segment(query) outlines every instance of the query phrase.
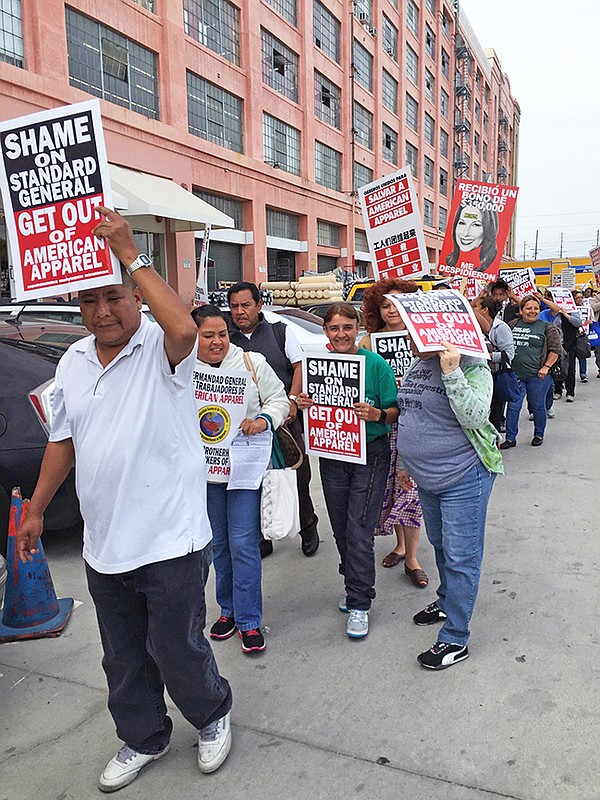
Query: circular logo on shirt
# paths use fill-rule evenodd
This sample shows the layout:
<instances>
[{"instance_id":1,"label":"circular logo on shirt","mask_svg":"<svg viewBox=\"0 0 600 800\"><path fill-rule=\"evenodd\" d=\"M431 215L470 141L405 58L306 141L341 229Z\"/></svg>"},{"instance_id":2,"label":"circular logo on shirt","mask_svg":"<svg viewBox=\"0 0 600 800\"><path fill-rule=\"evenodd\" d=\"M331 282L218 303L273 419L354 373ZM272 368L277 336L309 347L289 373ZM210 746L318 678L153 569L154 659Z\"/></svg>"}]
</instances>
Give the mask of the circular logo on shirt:
<instances>
[{"instance_id":1,"label":"circular logo on shirt","mask_svg":"<svg viewBox=\"0 0 600 800\"><path fill-rule=\"evenodd\" d=\"M208 444L215 444L220 442L228 436L231 426L230 417L228 413L224 408L214 405L204 407L198 410L199 425L201 436L204 442Z\"/></svg>"}]
</instances>

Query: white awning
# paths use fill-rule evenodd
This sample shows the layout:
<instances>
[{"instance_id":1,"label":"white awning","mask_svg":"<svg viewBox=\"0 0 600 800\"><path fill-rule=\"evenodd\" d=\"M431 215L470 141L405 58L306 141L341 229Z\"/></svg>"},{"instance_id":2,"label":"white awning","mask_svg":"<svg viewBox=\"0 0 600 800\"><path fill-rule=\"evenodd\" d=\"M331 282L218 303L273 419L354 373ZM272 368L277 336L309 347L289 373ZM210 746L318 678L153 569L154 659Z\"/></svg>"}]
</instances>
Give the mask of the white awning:
<instances>
[{"instance_id":1,"label":"white awning","mask_svg":"<svg viewBox=\"0 0 600 800\"><path fill-rule=\"evenodd\" d=\"M230 217L170 180L110 164L111 185L114 195L115 206L125 217L136 217L136 225L132 219L132 227L145 229L140 218L162 218L171 220L171 230L175 232L203 230L207 223L216 228L234 228L234 220ZM124 200L127 206L122 206Z\"/></svg>"}]
</instances>

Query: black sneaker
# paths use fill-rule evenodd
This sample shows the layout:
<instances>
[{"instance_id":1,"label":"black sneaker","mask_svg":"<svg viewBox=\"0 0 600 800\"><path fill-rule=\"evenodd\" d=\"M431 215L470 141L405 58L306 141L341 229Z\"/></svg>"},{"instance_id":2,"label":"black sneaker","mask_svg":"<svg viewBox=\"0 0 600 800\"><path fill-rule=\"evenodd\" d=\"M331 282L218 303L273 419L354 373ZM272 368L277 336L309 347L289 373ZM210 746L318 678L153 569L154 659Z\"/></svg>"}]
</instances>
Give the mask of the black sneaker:
<instances>
[{"instance_id":1,"label":"black sneaker","mask_svg":"<svg viewBox=\"0 0 600 800\"><path fill-rule=\"evenodd\" d=\"M417 660L421 666L429 669L440 670L447 668L460 661L464 660L469 657L468 647L458 644L450 644L443 642L436 642L430 649L417 656Z\"/></svg>"},{"instance_id":2,"label":"black sneaker","mask_svg":"<svg viewBox=\"0 0 600 800\"><path fill-rule=\"evenodd\" d=\"M260 652L265 651L266 645L262 632L258 629L251 629L246 631L240 631L239 634L242 641L242 651L245 653Z\"/></svg>"},{"instance_id":3,"label":"black sneaker","mask_svg":"<svg viewBox=\"0 0 600 800\"><path fill-rule=\"evenodd\" d=\"M446 619L447 615L438 606L435 602L413 616L413 622L419 626L425 626L437 623Z\"/></svg>"},{"instance_id":4,"label":"black sneaker","mask_svg":"<svg viewBox=\"0 0 600 800\"><path fill-rule=\"evenodd\" d=\"M501 450L505 450L516 447L516 441L512 441L507 439L505 441L500 444L499 449Z\"/></svg>"},{"instance_id":5,"label":"black sneaker","mask_svg":"<svg viewBox=\"0 0 600 800\"><path fill-rule=\"evenodd\" d=\"M217 621L213 625L210 630L210 637L217 640L224 640L230 638L235 633L236 627L234 618L221 615Z\"/></svg>"},{"instance_id":6,"label":"black sneaker","mask_svg":"<svg viewBox=\"0 0 600 800\"><path fill-rule=\"evenodd\" d=\"M273 541L262 538L259 544L261 559L263 559L267 557L273 553Z\"/></svg>"},{"instance_id":7,"label":"black sneaker","mask_svg":"<svg viewBox=\"0 0 600 800\"><path fill-rule=\"evenodd\" d=\"M543 444L543 438L541 437L536 436L531 440L531 445L535 447L540 446Z\"/></svg>"}]
</instances>

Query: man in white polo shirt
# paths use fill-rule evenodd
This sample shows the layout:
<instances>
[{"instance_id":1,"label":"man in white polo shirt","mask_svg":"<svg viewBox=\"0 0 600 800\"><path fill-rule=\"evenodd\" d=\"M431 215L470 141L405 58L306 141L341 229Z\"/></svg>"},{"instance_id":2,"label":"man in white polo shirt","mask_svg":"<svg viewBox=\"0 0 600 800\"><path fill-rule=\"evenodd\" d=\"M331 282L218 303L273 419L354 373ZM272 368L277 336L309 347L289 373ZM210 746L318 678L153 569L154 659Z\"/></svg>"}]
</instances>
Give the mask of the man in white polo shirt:
<instances>
[{"instance_id":1,"label":"man in white polo shirt","mask_svg":"<svg viewBox=\"0 0 600 800\"><path fill-rule=\"evenodd\" d=\"M128 223L114 211L98 207L105 218L95 229L126 267L122 283L79 292L83 322L92 335L70 346L57 367L51 434L27 517L16 536L19 555L24 563L36 549L43 527L43 513L76 458L76 483L84 524L84 557L89 589L95 604L104 652L103 662L109 689L108 706L124 745L104 769L98 784L101 791L112 792L132 782L144 766L168 752L172 725L164 700L164 686L185 718L199 730L198 764L202 772L214 772L224 761L232 744L229 716L232 700L229 683L220 675L210 647L202 632L205 624L204 587L211 559L211 530L206 508L206 470L191 381L196 355L197 329L182 301L151 267L150 259L138 252ZM140 313L142 296L156 319L156 324Z\"/></svg>"}]
</instances>

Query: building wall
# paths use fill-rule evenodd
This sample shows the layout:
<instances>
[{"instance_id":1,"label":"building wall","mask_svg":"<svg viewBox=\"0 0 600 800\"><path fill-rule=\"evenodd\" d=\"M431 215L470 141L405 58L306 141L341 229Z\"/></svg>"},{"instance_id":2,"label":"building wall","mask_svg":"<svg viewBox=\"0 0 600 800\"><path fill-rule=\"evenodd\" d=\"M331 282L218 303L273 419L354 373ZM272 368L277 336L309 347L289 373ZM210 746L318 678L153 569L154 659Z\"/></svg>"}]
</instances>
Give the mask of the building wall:
<instances>
[{"instance_id":1,"label":"building wall","mask_svg":"<svg viewBox=\"0 0 600 800\"><path fill-rule=\"evenodd\" d=\"M431 262L437 260L444 232L439 213L450 208L453 181L458 174L454 166L456 38L460 25L452 4L444 0L418 0L418 34L413 33L408 16L410 0L358 0L328 0L323 4L339 22L341 31L339 64L314 43L313 0L296 0L297 20L294 25L277 10L283 0L232 0L239 13L239 65L184 32L184 0L155 0L152 11L132 0L69 0L68 6L157 54L158 68L158 120L104 99L100 101L110 162L175 180L184 187L242 201L244 231L213 233L214 239L234 243L240 248L244 278L258 282L267 278L267 263L279 252L294 252L295 273L317 269L319 256L336 257L338 266L352 268L355 251L355 229L364 229L354 191L353 162L371 170L374 179L393 171L395 165L384 158L383 124L397 135L397 167L406 164L406 142L417 149L416 183L421 205L432 212L424 234ZM5 119L84 99L89 95L70 84L64 0L26 0L22 16L23 68L9 63L0 53L0 116ZM187 71L242 99L243 153L188 132ZM510 118L510 147L504 159L512 176L516 168L518 110L495 55L476 64L490 86L488 156L478 164L497 179L498 113L504 109ZM289 173L276 162L265 163L263 140L264 112L300 131L300 175ZM274 68L272 63L263 64L262 29L298 56L297 100L266 84L262 76ZM194 235L180 234L169 243L169 281L186 295L193 285L193 270L183 270L183 261L194 257ZM340 90L340 129L319 119L315 111L322 95L315 95L315 69ZM316 181L315 141L342 153L339 190L326 188ZM298 215L296 239L267 236L266 208ZM357 79L353 39L373 58L373 83L370 91ZM354 102L372 115L372 147L366 146L353 128ZM396 114L382 102L382 69L398 81L398 105ZM318 243L317 220L337 225L335 245ZM397 32L397 54L388 54L384 41L384 15ZM407 124L407 92L418 105L418 130ZM417 83L406 74L409 48L418 56L419 71ZM448 154L440 153L441 130L449 134ZM442 90L449 98L446 117L439 108ZM476 70L472 72L473 97L484 89L475 85ZM425 172L425 157L433 163L433 175ZM440 185L440 169L448 174L447 186ZM474 164L472 133L468 152ZM290 76L287 63L277 65ZM433 118L433 145L428 142ZM459 175L474 177L472 169ZM426 132L425 113L431 118ZM448 57L442 65L442 47Z\"/></svg>"}]
</instances>

